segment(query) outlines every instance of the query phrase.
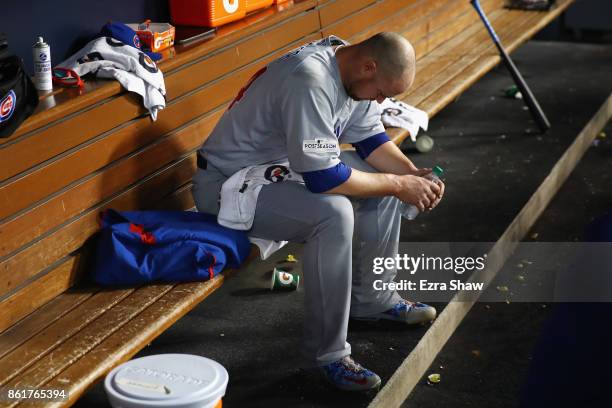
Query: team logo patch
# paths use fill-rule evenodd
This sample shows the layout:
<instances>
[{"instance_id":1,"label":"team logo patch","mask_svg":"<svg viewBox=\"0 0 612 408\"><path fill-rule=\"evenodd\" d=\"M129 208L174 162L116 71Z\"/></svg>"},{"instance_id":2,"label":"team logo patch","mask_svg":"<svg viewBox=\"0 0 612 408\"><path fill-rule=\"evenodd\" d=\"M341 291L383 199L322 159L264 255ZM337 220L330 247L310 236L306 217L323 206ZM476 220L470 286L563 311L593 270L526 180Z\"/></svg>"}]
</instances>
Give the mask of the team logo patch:
<instances>
[{"instance_id":1,"label":"team logo patch","mask_svg":"<svg viewBox=\"0 0 612 408\"><path fill-rule=\"evenodd\" d=\"M0 103L0 123L6 121L11 117L15 110L17 102L17 98L15 92L11 89L5 97Z\"/></svg>"},{"instance_id":2,"label":"team logo patch","mask_svg":"<svg viewBox=\"0 0 612 408\"><path fill-rule=\"evenodd\" d=\"M309 152L324 153L337 152L338 146L335 141L331 141L320 139L315 139L313 140L305 140L303 143L303 152Z\"/></svg>"},{"instance_id":3,"label":"team logo patch","mask_svg":"<svg viewBox=\"0 0 612 408\"><path fill-rule=\"evenodd\" d=\"M265 179L269 181L274 183L283 181L287 178L291 178L290 172L288 168L284 166L280 165L275 165L268 167L265 171L264 175Z\"/></svg>"},{"instance_id":4,"label":"team logo patch","mask_svg":"<svg viewBox=\"0 0 612 408\"><path fill-rule=\"evenodd\" d=\"M135 34L133 38L133 43L136 48L140 49L141 47L141 45L139 37Z\"/></svg>"},{"instance_id":5,"label":"team logo patch","mask_svg":"<svg viewBox=\"0 0 612 408\"><path fill-rule=\"evenodd\" d=\"M140 65L148 71L152 73L154 73L158 72L158 69L156 65L151 58L147 55L141 52L139 58Z\"/></svg>"}]
</instances>

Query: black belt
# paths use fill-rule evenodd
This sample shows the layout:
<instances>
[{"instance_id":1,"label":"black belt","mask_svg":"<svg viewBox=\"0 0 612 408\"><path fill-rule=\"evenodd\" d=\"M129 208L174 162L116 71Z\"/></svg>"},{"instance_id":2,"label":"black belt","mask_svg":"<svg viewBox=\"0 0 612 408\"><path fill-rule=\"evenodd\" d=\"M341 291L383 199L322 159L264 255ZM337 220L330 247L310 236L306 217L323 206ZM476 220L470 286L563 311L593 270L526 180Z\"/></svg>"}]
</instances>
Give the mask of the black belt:
<instances>
[{"instance_id":1,"label":"black belt","mask_svg":"<svg viewBox=\"0 0 612 408\"><path fill-rule=\"evenodd\" d=\"M207 167L207 161L198 151L197 158L197 168L205 170Z\"/></svg>"}]
</instances>

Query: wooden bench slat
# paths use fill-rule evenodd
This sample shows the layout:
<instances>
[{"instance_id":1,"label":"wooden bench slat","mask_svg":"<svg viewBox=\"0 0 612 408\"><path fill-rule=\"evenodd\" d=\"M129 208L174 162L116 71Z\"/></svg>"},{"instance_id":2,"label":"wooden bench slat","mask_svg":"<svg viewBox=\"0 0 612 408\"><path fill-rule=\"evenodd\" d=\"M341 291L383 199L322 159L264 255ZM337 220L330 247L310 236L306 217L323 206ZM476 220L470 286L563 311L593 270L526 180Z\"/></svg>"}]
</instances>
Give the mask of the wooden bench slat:
<instances>
[{"instance_id":1,"label":"wooden bench slat","mask_svg":"<svg viewBox=\"0 0 612 408\"><path fill-rule=\"evenodd\" d=\"M219 78L269 54L283 50L289 46L294 47L302 44L303 39L318 30L318 22L317 15L314 11L294 16L285 20L280 24L267 29L256 36L249 37L237 42L232 46L204 56L200 59L191 62L186 66L180 67L173 71L167 85L168 93L175 99L203 84L202 79L206 79L207 82Z\"/></svg>"},{"instance_id":2,"label":"wooden bench slat","mask_svg":"<svg viewBox=\"0 0 612 408\"><path fill-rule=\"evenodd\" d=\"M0 334L0 359L32 337L36 335L51 324L81 304L94 294L90 291L67 293L57 297L38 309L37 312L30 315Z\"/></svg>"},{"instance_id":3,"label":"wooden bench slat","mask_svg":"<svg viewBox=\"0 0 612 408\"><path fill-rule=\"evenodd\" d=\"M439 47L446 45L447 42L451 41L457 36L462 35L466 27L470 27L480 22L478 15L468 2L460 1L454 8L444 9L431 16L427 17L433 20L428 22L428 34L417 40L414 45L418 55L425 56L431 52L437 52ZM499 11L502 3L498 0L483 2L482 6L489 17ZM413 33L410 29L401 34L410 39ZM456 52L447 49L452 55Z\"/></svg>"},{"instance_id":4,"label":"wooden bench slat","mask_svg":"<svg viewBox=\"0 0 612 408\"><path fill-rule=\"evenodd\" d=\"M478 79L501 61L498 54L483 26L475 22L474 27L479 27L480 37L487 37L482 43L486 50L479 46L462 58L460 62L455 65L452 72L442 72L430 79L418 89L412 90L408 94L401 97L405 102L424 110L432 117ZM527 13L515 10L501 9L489 14L489 17L508 52L515 49L550 21L555 18L571 4L573 0L559 0L554 8L547 13L533 12ZM408 136L407 132L400 130L391 130L393 141L400 143ZM449 55L443 49L436 49L433 55L425 56L431 60L438 55ZM419 72L428 68L423 66ZM514 27L508 30L508 26Z\"/></svg>"},{"instance_id":5,"label":"wooden bench slat","mask_svg":"<svg viewBox=\"0 0 612 408\"><path fill-rule=\"evenodd\" d=\"M103 206L98 206L77 217L66 225L21 250L14 255L0 262L2 276L8 276L10 270L10 281L2 290L9 291L47 267L81 247L89 237L99 229L98 220L98 212L109 206L106 202ZM183 177L179 179L164 177L159 177L152 184L162 187L160 180L164 180L163 190L153 190L148 186L144 187L155 194L167 192L168 193L186 182L193 174L192 170L196 160L192 158L187 162L181 161L182 166L167 175L173 177L182 173ZM137 199L132 203L132 208L147 208L147 205L142 202L138 196L131 193L131 197ZM200 145L196 134L194 136L192 149ZM107 177L101 175L100 182L104 182ZM122 184L131 180L118 179ZM132 176L138 179L142 176L136 173ZM186 137L183 142L189 142ZM115 200L111 203L115 203L119 200ZM157 150L163 151L161 147ZM127 163L137 163L133 161ZM134 190L140 192L143 190ZM182 171L186 167L186 171Z\"/></svg>"},{"instance_id":6,"label":"wooden bench slat","mask_svg":"<svg viewBox=\"0 0 612 408\"><path fill-rule=\"evenodd\" d=\"M344 39L348 39L364 29L361 27L366 27L373 21L377 21L383 19L388 15L396 13L405 8L411 6L417 2L423 0L407 0L403 1L391 0L381 0L373 4L336 22L328 27L322 27L321 31L324 37L331 35L335 35Z\"/></svg>"},{"instance_id":7,"label":"wooden bench slat","mask_svg":"<svg viewBox=\"0 0 612 408\"><path fill-rule=\"evenodd\" d=\"M529 27L513 39L504 44L504 46L508 52L512 52L531 38L546 25L556 18L572 4L576 0L557 0L554 6L548 12L533 12L540 17L535 24L530 25ZM515 14L517 20L521 20L521 12L517 10L508 10L509 13Z\"/></svg>"},{"instance_id":8,"label":"wooden bench slat","mask_svg":"<svg viewBox=\"0 0 612 408\"><path fill-rule=\"evenodd\" d=\"M465 88L460 82L452 81L452 85L446 86L447 83L458 75L463 74L462 77L469 78L469 75L465 74L464 70L473 63L479 61L483 61L485 66L489 66L486 57L491 56L495 57L498 55L495 47L484 27L476 23L472 26L478 28L478 32L473 35L470 44L475 39L481 40L480 44L472 47L457 60L438 73L423 85L409 94L407 98L403 98L410 104L419 105L427 98L433 95L443 96L435 91L443 87L448 91L456 85L456 90L449 95L449 99L445 98L440 102L449 102L457 95L462 92ZM498 23L499 28L497 31L498 35L503 42L511 43L513 38L522 33L541 18L538 14L533 14L516 21L516 14L505 10L498 10L497 12L491 13L493 21ZM436 54L431 57L434 58L438 55L448 55L436 52ZM475 80L481 76L477 76Z\"/></svg>"},{"instance_id":9,"label":"wooden bench slat","mask_svg":"<svg viewBox=\"0 0 612 408\"><path fill-rule=\"evenodd\" d=\"M0 188L0 193L5 199L0 208L0 219L30 206L77 180L88 175L137 149L156 142L167 134L167 129L172 129L192 119L201 112L208 112L228 102L230 97L223 91L227 89L239 89L255 70L251 68L229 76L223 80L213 83L196 93L168 107L163 116L156 123L150 123L147 117L131 123L119 130L113 131L87 146L75 149L68 155L60 158ZM31 188L35 183L38 188Z\"/></svg>"},{"instance_id":10,"label":"wooden bench slat","mask_svg":"<svg viewBox=\"0 0 612 408\"><path fill-rule=\"evenodd\" d=\"M114 96L122 92L121 86L114 82L92 78L87 80L81 93L77 88L61 88L54 90L54 97L44 97L39 100L39 105L33 115L26 119L10 137L5 139L0 139L0 145L7 143L14 143L24 135L48 125L66 116L100 103L100 101Z\"/></svg>"},{"instance_id":11,"label":"wooden bench slat","mask_svg":"<svg viewBox=\"0 0 612 408\"><path fill-rule=\"evenodd\" d=\"M38 278L35 285L27 285L0 301L0 333L26 316L63 292L66 288L74 285L78 278L74 269L77 259L71 264L64 264L50 272Z\"/></svg>"},{"instance_id":12,"label":"wooden bench slat","mask_svg":"<svg viewBox=\"0 0 612 408\"><path fill-rule=\"evenodd\" d=\"M420 104L420 108L426 111L431 115L434 115L455 98L450 98L449 90L455 90L460 89L461 92L474 83L491 69L499 63L501 59L497 52L493 52L488 55L482 55L457 75L445 83L435 92L425 99ZM546 20L554 18L550 14L535 14L530 18L522 19L520 11L507 11L508 14L525 23L522 30L514 37L506 38L500 34L501 41L509 53L529 38L540 28L546 24ZM566 7L570 4L568 0L559 0L557 7ZM559 13L561 12L558 8L555 12Z\"/></svg>"},{"instance_id":13,"label":"wooden bench slat","mask_svg":"<svg viewBox=\"0 0 612 408\"><path fill-rule=\"evenodd\" d=\"M0 300L0 332L30 313L32 309L36 309L61 294L75 284L77 274L81 276L85 273L82 269L80 258L84 257L84 252L90 252L91 248L80 248L77 256L72 255L63 260L56 266L36 279L26 287L11 294L5 299ZM105 205L105 207L112 207L122 211L142 208L140 204L141 198L153 194L147 191L157 192L168 185L168 181L176 176L176 173L160 172L159 177L152 178L145 183L135 186ZM157 203L151 200L152 209L177 210L188 210L194 206L190 191L191 175L194 169L195 157L190 157L183 163L189 166L186 173L189 181L172 193L167 194ZM83 229L90 228L89 234L83 233L82 240L86 239L98 229L97 220L97 213L98 209L94 209L88 217L82 217L78 221ZM30 305L33 294L36 294L35 303ZM53 286L49 287L49 282L54 282Z\"/></svg>"},{"instance_id":14,"label":"wooden bench slat","mask_svg":"<svg viewBox=\"0 0 612 408\"><path fill-rule=\"evenodd\" d=\"M479 50L484 47L488 47L493 46L487 41L486 34L481 31L482 27L476 23L463 30L458 36L456 36L437 48L435 52L429 53L417 61L417 75L414 83L412 87L406 94L398 96L398 99L402 99L408 103L418 107L418 98L419 92L429 94L434 91L428 88L437 88L440 83L446 79L444 75L439 74L450 67L457 67L461 59L461 53L474 52L475 49ZM388 129L389 134L394 143L401 144L403 140L409 136L406 131L398 129ZM491 21L495 23L505 23L503 16L505 15L498 10L489 15Z\"/></svg>"},{"instance_id":15,"label":"wooden bench slat","mask_svg":"<svg viewBox=\"0 0 612 408\"><path fill-rule=\"evenodd\" d=\"M398 31L414 43L417 57L424 55L432 48L440 44L443 40L437 39L443 31L447 30L448 21L455 17L474 22L478 17L467 2L458 1L454 3L441 0L422 2L411 2L407 1L390 4L378 3L348 17L351 21L342 21L335 24L331 29L340 30L352 43L361 41L377 32L385 30ZM489 11L499 6L502 0L484 0L483 8ZM373 19L374 24L360 24L369 19ZM432 31L438 31L434 37L430 37ZM366 27L365 31L354 27ZM450 37L447 33L446 38Z\"/></svg>"},{"instance_id":16,"label":"wooden bench slat","mask_svg":"<svg viewBox=\"0 0 612 408\"><path fill-rule=\"evenodd\" d=\"M311 13L315 13L316 0L295 0L288 5L279 5L260 12L250 14L244 19L219 27L213 40L200 43L196 43L183 47L179 47L180 51L177 56L165 61L162 67L170 72L176 69L184 66L203 57L206 57L220 49L241 42L265 32L276 25L283 24L301 14Z\"/></svg>"},{"instance_id":17,"label":"wooden bench slat","mask_svg":"<svg viewBox=\"0 0 612 408\"><path fill-rule=\"evenodd\" d=\"M162 165L173 160L176 156L195 150L209 133L222 112L219 110L208 116L198 120L167 138L127 159L115 163L107 170L87 179L85 183L76 186L64 194L3 225L0 231L0 235L17 241L13 244L5 242L2 247L4 253L17 247L29 238L39 236L43 233L40 228L42 223L50 227L60 224L74 214L79 213L128 185L153 172ZM88 215L87 227L80 223L71 222L65 227L65 231L54 232L55 237L50 239L44 237L31 246L0 262L0 275L12 274L12 285L5 287L5 292L56 260L78 248L97 227L95 218L98 207L81 216ZM181 185L186 182L182 178L177 180ZM55 242L54 246L50 248L48 242ZM186 177L190 178L192 173L185 173ZM142 207L143 203L139 203L136 208ZM108 188L106 195L102 192Z\"/></svg>"},{"instance_id":18,"label":"wooden bench slat","mask_svg":"<svg viewBox=\"0 0 612 408\"><path fill-rule=\"evenodd\" d=\"M140 97L129 92L74 116L57 122L54 126L44 129L23 140L18 143L0 147L0 162L6 163L0 170L0 180L7 179L81 144L120 125L146 113L140 102ZM236 61L244 64L251 53L265 55L271 47L272 41L278 42L273 49L278 49L318 30L318 18L314 10L303 14L264 34L269 37L258 36L244 47L245 58L239 58L240 51L230 47L233 52L238 53ZM168 91L168 102L178 97L172 91L176 86L182 96L188 89L197 87L217 78L208 76L205 62L200 62L205 65L195 76L190 68L186 75L182 71L166 74L165 79ZM237 67L230 64L225 69L212 70L213 74L221 72L226 73ZM170 116L165 112L160 112L160 118ZM223 98L228 98L229 94L223 93ZM222 65L217 59L212 62Z\"/></svg>"},{"instance_id":19,"label":"wooden bench slat","mask_svg":"<svg viewBox=\"0 0 612 408\"><path fill-rule=\"evenodd\" d=\"M0 359L0 365L4 369L0 374L0 385L5 384L20 374L33 364L74 335L79 333L82 329L99 317L104 315L111 308L132 293L135 289L115 289L101 291L92 296L79 306L63 316L44 329L39 335L28 340Z\"/></svg>"},{"instance_id":20,"label":"wooden bench slat","mask_svg":"<svg viewBox=\"0 0 612 408\"><path fill-rule=\"evenodd\" d=\"M50 228L57 225L74 214L90 207L99 201L114 193L115 190L109 190L108 182L104 181L102 172L92 178L88 178L83 182L62 193L27 211L17 217L0 224L0 257L5 256L33 238L39 236ZM205 139L215 122L220 112L214 117L207 118L206 126L192 124L171 136L180 141L184 136L185 132L197 132L201 137L192 144L185 151L195 147ZM234 81L237 87L243 85L244 81L261 65L270 59L266 59L242 74L239 81ZM138 161L138 165L133 165L138 169L142 169L144 165L140 156L146 157L148 149L137 154L138 157L130 160ZM126 168L122 170L114 170L116 163L107 170L119 174L132 174L133 170ZM118 143L121 145L129 135L121 134ZM183 153L168 145L176 156ZM159 160L161 155L155 155L156 161L159 165L164 164ZM81 158L81 161L95 160L95 157ZM225 83L221 83L216 92L221 92ZM201 107L207 100L204 98L198 102ZM109 177L110 181L115 181L115 177ZM162 141L156 143L171 143ZM308 39L315 39L314 35ZM81 200L82 204L75 204ZM52 214L47 213L52 210ZM73 168L72 173L76 172Z\"/></svg>"},{"instance_id":21,"label":"wooden bench slat","mask_svg":"<svg viewBox=\"0 0 612 408\"><path fill-rule=\"evenodd\" d=\"M121 331L128 329L127 323L148 307L153 304L172 289L172 285L155 284L142 287L132 292L128 296L118 303L107 312L103 314L83 328L78 334L68 339L38 360L36 364L25 370L20 376L9 381L4 384L4 388L39 388L91 350L112 334L121 329Z\"/></svg>"},{"instance_id":22,"label":"wooden bench slat","mask_svg":"<svg viewBox=\"0 0 612 408\"><path fill-rule=\"evenodd\" d=\"M100 210L107 205L120 205L119 199L115 198L111 203L105 202L122 189L125 184L118 178L113 176L122 174L123 168L122 163L117 163L104 175L93 177L65 192L61 195L38 206L23 215L4 224L0 230L0 242L5 237L7 237L0 253L7 255L36 238L44 238L44 235L61 224L89 209L96 211ZM189 163L184 163L184 159L172 164L166 169L162 168L162 172L167 171L166 175L162 175L158 172L152 176L171 184L175 181L179 182L185 178L189 178L195 166L195 158L192 157ZM143 196L139 190L131 194L136 198L131 200L133 208L139 204L146 205L143 199L138 198ZM214 122L221 113L217 112L210 122ZM102 200L103 206L92 208ZM163 188L158 185L158 191L163 192ZM0 271L4 270L0 265Z\"/></svg>"},{"instance_id":23,"label":"wooden bench slat","mask_svg":"<svg viewBox=\"0 0 612 408\"><path fill-rule=\"evenodd\" d=\"M79 248L99 229L98 220L98 213L104 209L110 207L122 210L127 210L147 208L143 198L144 196L150 204L155 202L154 196L161 194L168 194L191 179L195 169L195 156L187 157L171 164L167 171L160 172L144 182L124 191L109 202L104 202L99 205L76 217L63 227L45 236L40 240L1 262L2 276L10 276L7 271L11 271L11 280L3 289L3 293L9 292L23 282L37 275L40 271L58 261Z\"/></svg>"},{"instance_id":24,"label":"wooden bench slat","mask_svg":"<svg viewBox=\"0 0 612 408\"><path fill-rule=\"evenodd\" d=\"M389 15L364 27L364 30L356 33L351 36L349 40L352 44L364 40L375 33L382 31L392 31L400 33L410 27L419 29L423 36L427 34L428 28L427 21L425 17L434 12L440 7L448 2L448 0L428 0L409 3L406 3L406 7L395 13ZM409 36L409 40L413 40Z\"/></svg>"},{"instance_id":25,"label":"wooden bench slat","mask_svg":"<svg viewBox=\"0 0 612 408\"><path fill-rule=\"evenodd\" d=\"M430 1L411 4L407 4L405 8L367 26L365 30L356 33L348 39L353 43L361 41L379 31L394 31L398 32L410 40L415 47L418 59L431 50L460 30L452 32L449 27L455 27L468 21L476 21L478 18L470 4L462 0L451 1L445 0L430 0ZM483 0L482 5L487 12L500 7L502 0Z\"/></svg>"},{"instance_id":26,"label":"wooden bench slat","mask_svg":"<svg viewBox=\"0 0 612 408\"><path fill-rule=\"evenodd\" d=\"M297 0L289 7L282 5L271 9L273 16L268 13L253 13L242 21L229 24L218 29L214 39L197 45L179 46L163 52L164 58L159 64L162 71L170 73L174 69L219 49L259 33L296 15L316 7L316 0ZM79 95L78 90L60 88L61 93L55 96L54 105L43 110L39 108L35 114L26 120L10 138L0 140L0 147L3 143L12 142L23 135L38 129L75 112L98 104L101 100L124 93L123 89L118 83L109 81L87 80L83 94Z\"/></svg>"},{"instance_id":27,"label":"wooden bench slat","mask_svg":"<svg viewBox=\"0 0 612 408\"><path fill-rule=\"evenodd\" d=\"M163 136L170 130L183 125L202 113L210 111L228 102L245 83L255 70L278 56L295 47L298 41L250 64L233 73L200 88L189 95L169 104L156 122L151 123L148 117L133 121L119 129L111 132L82 147L74 148L72 152L52 160L43 166L1 186L0 197L6 198L0 207L0 219L23 209L59 190L65 186L101 168L108 163ZM34 182L38 185L36 189L31 188ZM307 39L315 39L315 36L308 36Z\"/></svg>"},{"instance_id":28,"label":"wooden bench slat","mask_svg":"<svg viewBox=\"0 0 612 408\"><path fill-rule=\"evenodd\" d=\"M457 37L455 41L451 42L441 50L437 50L423 58L417 65L418 73L422 73L423 78L415 82L415 86L408 92L407 96L401 95L401 99L414 106L418 106L420 102L444 84L448 79L462 71L464 67L480 57L483 53L493 49L494 45L489 39L488 34L481 26L475 23L465 30L465 34ZM514 30L523 28L504 24L510 21L508 14L500 10L491 13L491 21L503 27L498 34L502 38ZM450 47L453 51L447 52Z\"/></svg>"},{"instance_id":29,"label":"wooden bench slat","mask_svg":"<svg viewBox=\"0 0 612 408\"><path fill-rule=\"evenodd\" d=\"M0 180L6 180L38 164L47 159L60 154L90 139L96 135L106 132L116 126L141 115L145 112L139 99L141 97L133 94L126 94L96 106L86 112L80 111L67 117L50 127L46 128L16 143L0 147L0 159L5 165L0 168ZM3 204L9 201L9 197L2 196Z\"/></svg>"},{"instance_id":30,"label":"wooden bench slat","mask_svg":"<svg viewBox=\"0 0 612 408\"><path fill-rule=\"evenodd\" d=\"M39 289L34 309L73 285L78 268L78 258L70 255L67 260L61 261L61 254L67 254L79 248L94 233L99 229L97 212L110 207L120 210L132 210L146 207L145 202L154 207L156 202L161 199L166 206L178 209L176 204L168 202L169 198L176 198L171 195L174 189L189 182L195 169L195 157L191 155L176 162L161 170L144 181L125 190L120 194L79 216L61 229L37 242L37 245L28 247L24 252L20 252L22 260L29 261L30 270L20 263L15 263L13 258L6 259L2 264L9 272L14 264L13 275L2 274L23 281L34 278L41 269L55 262L61 262L49 272L44 272L26 287L0 300L0 333L8 324L2 318L15 322L30 312L21 302ZM52 290L46 286L50 278L55 284ZM37 252L47 251L46 257L36 257ZM179 208L183 210L193 207L191 202L188 207ZM7 288L18 286L12 283ZM28 255L32 255L32 259L28 259ZM180 198L184 203L186 198Z\"/></svg>"},{"instance_id":31,"label":"wooden bench slat","mask_svg":"<svg viewBox=\"0 0 612 408\"><path fill-rule=\"evenodd\" d=\"M458 0L451 3L437 9L432 15L428 16L429 36L436 31L446 31L449 25L453 24L462 17L468 16L470 17L474 17L474 21L479 18L471 4L462 0ZM486 13L501 8L505 0L488 0L484 1L481 1L481 6ZM461 20L465 23L469 23L469 20Z\"/></svg>"},{"instance_id":32,"label":"wooden bench slat","mask_svg":"<svg viewBox=\"0 0 612 408\"><path fill-rule=\"evenodd\" d=\"M338 20L343 18L376 2L378 0L354 0L350 2L333 0L324 3L318 7L318 11L320 20L320 27L325 28L333 24Z\"/></svg>"},{"instance_id":33,"label":"wooden bench slat","mask_svg":"<svg viewBox=\"0 0 612 408\"><path fill-rule=\"evenodd\" d=\"M147 344L220 286L229 274L234 272L229 270L209 281L179 284L161 298L114 333L65 370L45 383L45 387L55 387L68 389L70 393L70 402L74 402L87 388L92 383L101 379L115 366L120 363L128 360L140 350L137 344Z\"/></svg>"},{"instance_id":34,"label":"wooden bench slat","mask_svg":"<svg viewBox=\"0 0 612 408\"><path fill-rule=\"evenodd\" d=\"M484 56L478 60L467 66L463 66L462 71L457 73L457 75L440 87L427 98L419 103L420 108L433 116L449 103L456 98L456 95L446 93L451 90L454 92L461 92L468 88L470 85L489 71L493 67L499 63L499 57L493 56ZM441 99L435 99L439 97Z\"/></svg>"}]
</instances>

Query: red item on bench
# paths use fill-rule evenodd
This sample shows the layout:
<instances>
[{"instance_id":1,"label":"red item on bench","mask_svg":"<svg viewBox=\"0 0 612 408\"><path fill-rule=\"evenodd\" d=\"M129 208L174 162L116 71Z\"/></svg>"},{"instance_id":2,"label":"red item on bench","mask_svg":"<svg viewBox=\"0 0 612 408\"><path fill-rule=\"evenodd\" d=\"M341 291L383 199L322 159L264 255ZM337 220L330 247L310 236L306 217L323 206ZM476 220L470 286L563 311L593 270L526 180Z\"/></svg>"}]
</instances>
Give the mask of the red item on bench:
<instances>
[{"instance_id":1,"label":"red item on bench","mask_svg":"<svg viewBox=\"0 0 612 408\"><path fill-rule=\"evenodd\" d=\"M169 0L170 13L172 22L176 25L215 27L219 26L241 19L245 16L247 11L245 0Z\"/></svg>"}]
</instances>

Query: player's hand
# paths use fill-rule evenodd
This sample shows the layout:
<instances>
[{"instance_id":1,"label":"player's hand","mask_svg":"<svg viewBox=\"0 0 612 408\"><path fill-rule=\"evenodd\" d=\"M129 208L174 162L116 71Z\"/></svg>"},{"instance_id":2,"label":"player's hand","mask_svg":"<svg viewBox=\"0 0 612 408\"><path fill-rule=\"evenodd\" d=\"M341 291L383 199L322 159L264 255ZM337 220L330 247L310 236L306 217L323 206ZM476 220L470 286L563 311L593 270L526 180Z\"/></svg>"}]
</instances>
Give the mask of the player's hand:
<instances>
[{"instance_id":1,"label":"player's hand","mask_svg":"<svg viewBox=\"0 0 612 408\"><path fill-rule=\"evenodd\" d=\"M413 175L420 176L432 181L437 184L440 188L440 192L436 198L425 210L429 211L433 210L439 203L444 195L445 187L444 183L438 178L433 175L433 169L429 168L421 168L423 169L418 169L411 173Z\"/></svg>"},{"instance_id":2,"label":"player's hand","mask_svg":"<svg viewBox=\"0 0 612 408\"><path fill-rule=\"evenodd\" d=\"M418 169L418 168L408 173L407 174L415 176L422 177L432 173L432 169L430 168L424 168Z\"/></svg>"},{"instance_id":3,"label":"player's hand","mask_svg":"<svg viewBox=\"0 0 612 408\"><path fill-rule=\"evenodd\" d=\"M436 198L430 205L430 206L426 208L427 212L432 210L439 204L443 197L445 189L445 185L443 181L438 178L430 180L439 186L440 190L439 193Z\"/></svg>"},{"instance_id":4,"label":"player's hand","mask_svg":"<svg viewBox=\"0 0 612 408\"><path fill-rule=\"evenodd\" d=\"M421 212L435 207L441 198L441 191L443 194L443 182L441 187L439 184L421 176L409 175L404 175L399 177L400 187L400 191L397 196L397 198L406 203L415 205Z\"/></svg>"}]
</instances>

